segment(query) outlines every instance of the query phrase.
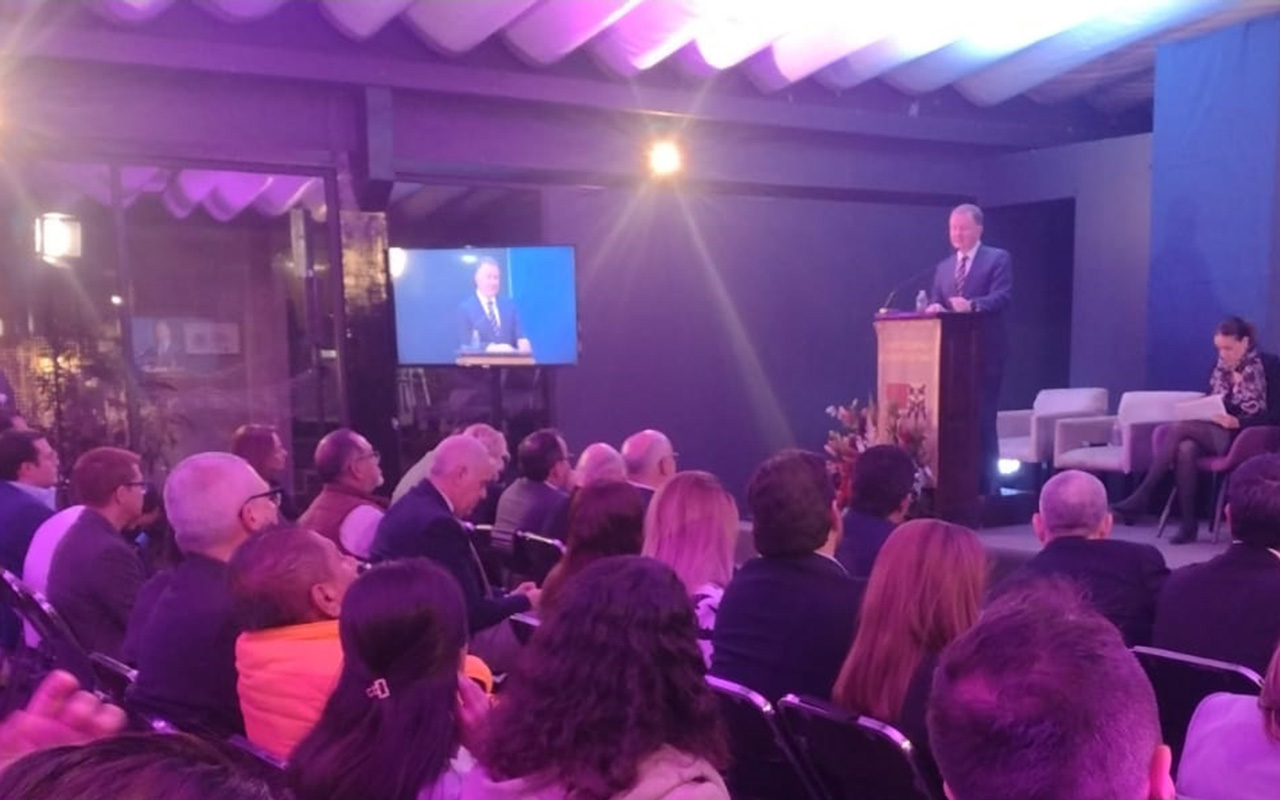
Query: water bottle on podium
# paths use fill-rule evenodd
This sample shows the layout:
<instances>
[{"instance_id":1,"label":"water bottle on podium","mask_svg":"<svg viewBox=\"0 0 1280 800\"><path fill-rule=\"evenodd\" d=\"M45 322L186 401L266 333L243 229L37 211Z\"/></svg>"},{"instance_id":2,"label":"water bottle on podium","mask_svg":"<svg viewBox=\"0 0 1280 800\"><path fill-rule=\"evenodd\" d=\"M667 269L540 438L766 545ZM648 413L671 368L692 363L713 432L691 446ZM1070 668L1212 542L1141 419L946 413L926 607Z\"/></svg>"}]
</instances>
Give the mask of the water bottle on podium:
<instances>
[{"instance_id":1,"label":"water bottle on podium","mask_svg":"<svg viewBox=\"0 0 1280 800\"><path fill-rule=\"evenodd\" d=\"M915 305L915 309L917 313L923 313L926 309L928 305L928 297L925 291L921 289L916 296Z\"/></svg>"}]
</instances>

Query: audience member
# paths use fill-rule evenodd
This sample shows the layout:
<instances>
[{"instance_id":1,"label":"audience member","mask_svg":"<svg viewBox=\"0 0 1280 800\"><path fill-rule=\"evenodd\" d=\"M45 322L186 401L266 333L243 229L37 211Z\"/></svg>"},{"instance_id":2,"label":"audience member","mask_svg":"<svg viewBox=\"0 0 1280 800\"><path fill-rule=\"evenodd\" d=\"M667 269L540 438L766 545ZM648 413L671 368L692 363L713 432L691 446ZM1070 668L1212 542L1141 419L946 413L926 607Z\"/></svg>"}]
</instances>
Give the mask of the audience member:
<instances>
[{"instance_id":1,"label":"audience member","mask_svg":"<svg viewBox=\"0 0 1280 800\"><path fill-rule=\"evenodd\" d=\"M74 676L56 669L47 674L36 688L25 708L14 711L0 721L0 773L4 772L13 762L31 753L47 748L82 744L120 731L126 723L126 716L120 708L103 702L94 694L81 690ZM13 798L13 794L0 790L0 797Z\"/></svg>"},{"instance_id":2,"label":"audience member","mask_svg":"<svg viewBox=\"0 0 1280 800\"><path fill-rule=\"evenodd\" d=\"M337 622L345 593L356 577L356 560L341 553L333 541L302 527L284 527L257 534L239 547L228 564L228 581L242 633L236 641L235 654L239 703L249 741L284 761L313 726L335 685L342 661Z\"/></svg>"},{"instance_id":3,"label":"audience member","mask_svg":"<svg viewBox=\"0 0 1280 800\"><path fill-rule=\"evenodd\" d=\"M705 472L680 472L656 492L645 516L643 554L667 564L676 572L692 601L699 630L699 644L709 664L712 651L712 635L723 592L733 574L739 518L736 502L715 476Z\"/></svg>"},{"instance_id":4,"label":"audience member","mask_svg":"<svg viewBox=\"0 0 1280 800\"><path fill-rule=\"evenodd\" d=\"M372 493L384 482L380 464L380 455L364 437L350 429L340 428L324 436L317 445L314 457L315 467L323 485L320 493L298 520L300 526L313 530L335 542L346 552L367 560L374 535L388 505L387 500Z\"/></svg>"},{"instance_id":5,"label":"audience member","mask_svg":"<svg viewBox=\"0 0 1280 800\"><path fill-rule=\"evenodd\" d=\"M518 446L516 458L520 477L503 492L497 506L495 529L503 531L542 534L557 511L567 500L567 491L570 487L572 476L567 446L562 436L553 429L541 429L527 436Z\"/></svg>"},{"instance_id":6,"label":"audience member","mask_svg":"<svg viewBox=\"0 0 1280 800\"><path fill-rule=\"evenodd\" d=\"M469 628L473 639L473 650L497 672L506 672L520 645L506 620L513 614L529 610L537 604L541 592L531 584L520 584L511 595L500 596L491 589L472 542L460 519L467 516L484 495L486 486L494 478L495 466L483 445L473 437L456 435L447 438L437 447L428 477L401 501L390 508L379 527L371 551L371 560L380 561L423 556L436 561L457 579L467 603Z\"/></svg>"},{"instance_id":7,"label":"audience member","mask_svg":"<svg viewBox=\"0 0 1280 800\"><path fill-rule=\"evenodd\" d=\"M835 492L822 456L792 449L768 459L757 469L748 486L748 504L754 518L754 541L760 556L743 564L727 587L718 612L713 638L712 674L745 685L773 701L788 693L828 696L851 644L864 583L851 578L833 556L841 536L841 518L835 506Z\"/></svg>"},{"instance_id":8,"label":"audience member","mask_svg":"<svg viewBox=\"0 0 1280 800\"><path fill-rule=\"evenodd\" d=\"M138 678L129 695L140 710L160 717L185 730L206 731L221 735L245 732L236 688L235 641L239 632L227 579L227 562L248 536L278 523L280 490L274 489L241 458L227 453L205 452L183 459L171 472L164 488L164 502L184 559L174 570L154 576L150 582L161 582L162 590L141 592L155 602L135 605L124 656L136 655Z\"/></svg>"},{"instance_id":9,"label":"audience member","mask_svg":"<svg viewBox=\"0 0 1280 800\"><path fill-rule=\"evenodd\" d=\"M853 577L864 579L870 575L878 553L895 527L903 522L913 497L916 473L915 463L906 451L894 445L879 445L867 449L855 460L852 477L852 502L843 519L843 537L834 556Z\"/></svg>"},{"instance_id":10,"label":"audience member","mask_svg":"<svg viewBox=\"0 0 1280 800\"><path fill-rule=\"evenodd\" d=\"M640 555L643 542L644 510L638 491L626 482L606 482L583 488L575 494L569 513L569 529L565 555L552 569L543 583L542 605L545 610L554 604L568 582L590 564L605 557L620 555Z\"/></svg>"},{"instance_id":11,"label":"audience member","mask_svg":"<svg viewBox=\"0 0 1280 800\"><path fill-rule=\"evenodd\" d=\"M931 519L920 519L902 524L890 534L871 573L863 603L857 633L832 691L834 701L843 708L895 725L915 746L929 772L933 769L925 722L929 693L940 654L947 645L974 625L977 619L987 576L987 558L977 535L967 528Z\"/></svg>"},{"instance_id":12,"label":"audience member","mask_svg":"<svg viewBox=\"0 0 1280 800\"><path fill-rule=\"evenodd\" d=\"M140 458L134 453L114 447L98 447L83 454L75 461L71 476L72 490L85 506L54 551L48 574L48 598L68 625L78 642L88 650L119 659L127 625L146 574L139 553L122 535L141 515L146 485L140 470Z\"/></svg>"},{"instance_id":13,"label":"audience member","mask_svg":"<svg viewBox=\"0 0 1280 800\"><path fill-rule=\"evenodd\" d=\"M1280 646L1272 656L1260 697L1216 692L1201 702L1191 721L1177 771L1179 788L1185 796L1218 800L1273 800L1280 785Z\"/></svg>"},{"instance_id":14,"label":"audience member","mask_svg":"<svg viewBox=\"0 0 1280 800\"><path fill-rule=\"evenodd\" d=\"M139 551L148 575L153 575L159 572L173 569L183 559L174 539L173 531L164 508L161 493L154 488L149 486L144 497L142 517L125 533L132 538Z\"/></svg>"},{"instance_id":15,"label":"audience member","mask_svg":"<svg viewBox=\"0 0 1280 800\"><path fill-rule=\"evenodd\" d=\"M268 487L279 491L279 515L283 520L292 522L298 518L299 512L294 499L284 487L282 483L286 470L288 453L275 426L258 424L245 424L234 431L231 452L247 461L267 483Z\"/></svg>"},{"instance_id":16,"label":"audience member","mask_svg":"<svg viewBox=\"0 0 1280 800\"><path fill-rule=\"evenodd\" d=\"M78 519L85 506L78 504L59 511L46 519L36 530L23 563L22 578L31 588L46 594L48 590L48 577L54 554L67 532Z\"/></svg>"},{"instance_id":17,"label":"audience member","mask_svg":"<svg viewBox=\"0 0 1280 800\"><path fill-rule=\"evenodd\" d=\"M621 454L626 465L628 478L641 492L646 510L656 490L677 473L677 455L668 437L657 430L646 429L627 438L622 445Z\"/></svg>"},{"instance_id":18,"label":"audience member","mask_svg":"<svg viewBox=\"0 0 1280 800\"><path fill-rule=\"evenodd\" d=\"M55 489L58 477L58 456L42 433L17 429L0 432L0 566L16 575L23 574L25 560L37 529L54 513L49 490ZM16 644L20 627L17 617L9 608L0 608L0 647L11 648Z\"/></svg>"},{"instance_id":19,"label":"audience member","mask_svg":"<svg viewBox=\"0 0 1280 800\"><path fill-rule=\"evenodd\" d=\"M1280 637L1280 512L1280 455L1261 455L1243 463L1229 479L1226 514L1235 542L1224 552L1209 561L1179 568L1168 578L1158 600L1153 636L1154 646L1197 656L1240 664L1263 674Z\"/></svg>"},{"instance_id":20,"label":"audience member","mask_svg":"<svg viewBox=\"0 0 1280 800\"><path fill-rule=\"evenodd\" d=\"M0 797L11 800L191 800L286 800L284 792L274 787L266 768L232 746L183 734L136 733L100 739L84 746L64 746L38 752L22 759L0 775Z\"/></svg>"},{"instance_id":21,"label":"audience member","mask_svg":"<svg viewBox=\"0 0 1280 800\"><path fill-rule=\"evenodd\" d=\"M1129 646L1150 645L1157 598L1169 572L1161 552L1151 545L1111 539L1112 519L1107 507L1106 489L1099 479L1085 472L1071 470L1060 473L1049 480L1041 490L1038 513L1033 516L1033 528L1044 548L1006 580L1005 587L1042 576L1058 576L1076 582L1096 609L1119 628Z\"/></svg>"},{"instance_id":22,"label":"audience member","mask_svg":"<svg viewBox=\"0 0 1280 800\"><path fill-rule=\"evenodd\" d=\"M1173 800L1170 750L1162 744L1155 695L1137 660L1126 648L1116 628L1072 594L1070 586L1053 578L1004 595L984 610L976 625L946 648L937 669L929 702L928 729L934 755L952 800Z\"/></svg>"},{"instance_id":23,"label":"audience member","mask_svg":"<svg viewBox=\"0 0 1280 800\"><path fill-rule=\"evenodd\" d=\"M596 442L583 449L571 477L572 488L569 493L568 501L559 505L548 521L542 535L562 542L567 541L569 510L574 497L583 487L607 481L626 481L625 464L617 450L607 443Z\"/></svg>"},{"instance_id":24,"label":"audience member","mask_svg":"<svg viewBox=\"0 0 1280 800\"><path fill-rule=\"evenodd\" d=\"M461 433L466 436L478 439L485 447L494 462L495 474L502 475L510 459L506 437L499 431L486 423L476 423L466 427ZM435 451L431 449L405 472L396 486L392 496L392 504L396 503L428 476ZM485 524L492 524L493 520L489 519Z\"/></svg>"},{"instance_id":25,"label":"audience member","mask_svg":"<svg viewBox=\"0 0 1280 800\"><path fill-rule=\"evenodd\" d=\"M1193 542L1198 534L1196 503L1199 469L1196 462L1203 456L1225 455L1238 431L1251 426L1280 424L1280 357L1259 350L1257 336L1252 324L1238 317L1227 317L1216 329L1212 340L1219 356L1209 379L1210 394L1220 396L1226 413L1212 420L1185 420L1159 425L1152 434L1152 464L1145 477L1132 494L1114 506L1115 511L1125 517L1137 517L1148 509L1151 495L1167 473L1173 471L1179 502L1181 523L1179 533L1169 540L1173 545Z\"/></svg>"},{"instance_id":26,"label":"audience member","mask_svg":"<svg viewBox=\"0 0 1280 800\"><path fill-rule=\"evenodd\" d=\"M343 662L342 671L317 725L298 746L290 763L290 781L300 800L452 800L458 797L462 772L470 767L470 757L458 749L487 710L486 696L458 671L467 647L467 606L459 586L448 573L426 559L411 559L377 566L358 579L347 594L339 624Z\"/></svg>"},{"instance_id":27,"label":"audience member","mask_svg":"<svg viewBox=\"0 0 1280 800\"><path fill-rule=\"evenodd\" d=\"M477 753L479 766L466 777L462 797L466 800L627 800L677 799L728 800L728 793L717 769L726 765L727 750L714 697L704 679L704 663L696 643L696 625L684 586L669 568L651 559L624 556L598 560L567 585L560 601L535 634L482 733Z\"/></svg>"}]
</instances>

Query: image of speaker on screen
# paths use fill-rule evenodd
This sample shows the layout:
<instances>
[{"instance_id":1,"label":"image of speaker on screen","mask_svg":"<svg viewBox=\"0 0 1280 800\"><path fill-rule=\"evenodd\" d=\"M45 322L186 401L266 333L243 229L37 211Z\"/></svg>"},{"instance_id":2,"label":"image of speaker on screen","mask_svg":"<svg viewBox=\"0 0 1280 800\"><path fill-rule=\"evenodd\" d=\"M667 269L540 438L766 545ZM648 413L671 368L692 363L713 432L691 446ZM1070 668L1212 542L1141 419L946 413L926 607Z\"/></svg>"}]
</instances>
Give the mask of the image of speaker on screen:
<instances>
[{"instance_id":1,"label":"image of speaker on screen","mask_svg":"<svg viewBox=\"0 0 1280 800\"><path fill-rule=\"evenodd\" d=\"M519 312L514 300L502 293L502 270L496 260L487 256L479 259L474 271L474 291L459 303L460 329L459 352L531 352L530 340L522 329Z\"/></svg>"}]
</instances>

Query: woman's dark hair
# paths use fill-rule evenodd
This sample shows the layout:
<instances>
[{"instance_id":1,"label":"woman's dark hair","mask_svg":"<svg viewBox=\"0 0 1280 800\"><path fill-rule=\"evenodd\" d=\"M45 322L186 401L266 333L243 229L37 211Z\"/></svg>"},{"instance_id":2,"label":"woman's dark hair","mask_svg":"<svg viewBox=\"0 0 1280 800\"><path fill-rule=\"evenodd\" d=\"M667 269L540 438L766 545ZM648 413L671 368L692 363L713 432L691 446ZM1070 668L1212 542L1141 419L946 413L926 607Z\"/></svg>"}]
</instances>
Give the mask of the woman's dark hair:
<instances>
[{"instance_id":1,"label":"woman's dark hair","mask_svg":"<svg viewBox=\"0 0 1280 800\"><path fill-rule=\"evenodd\" d=\"M811 553L823 546L833 525L832 506L835 497L835 489L823 458L812 452L790 449L771 457L758 467L750 479L747 491L747 501L753 517L753 536L757 551L764 557L785 557Z\"/></svg>"},{"instance_id":2,"label":"woman's dark hair","mask_svg":"<svg viewBox=\"0 0 1280 800\"><path fill-rule=\"evenodd\" d=\"M599 559L619 555L640 555L643 546L644 504L638 490L628 482L610 481L581 488L575 492L570 502L565 555L548 576L543 584L542 607L546 609L553 605L568 579Z\"/></svg>"},{"instance_id":3,"label":"woman's dark hair","mask_svg":"<svg viewBox=\"0 0 1280 800\"><path fill-rule=\"evenodd\" d=\"M234 432L232 440L232 452L245 460L265 479L274 478L268 472L266 466L268 460L275 450L275 442L279 432L275 426L262 424L246 424L241 426Z\"/></svg>"},{"instance_id":4,"label":"woman's dark hair","mask_svg":"<svg viewBox=\"0 0 1280 800\"><path fill-rule=\"evenodd\" d=\"M256 761L250 755L223 745L184 734L144 734L113 735L82 746L66 746L41 750L24 757L0 773L0 797L10 800L114 800L127 797L133 800L273 800L286 796L267 775L274 768Z\"/></svg>"},{"instance_id":5,"label":"woman's dark hair","mask_svg":"<svg viewBox=\"0 0 1280 800\"><path fill-rule=\"evenodd\" d=\"M1251 344L1256 346L1257 340L1255 328L1253 324L1237 316L1230 316L1221 321L1214 332L1219 335L1226 336L1238 339L1248 338Z\"/></svg>"},{"instance_id":6,"label":"woman's dark hair","mask_svg":"<svg viewBox=\"0 0 1280 800\"><path fill-rule=\"evenodd\" d=\"M531 639L506 685L502 700L491 713L476 755L490 777L498 781L529 777L534 783L557 784L574 800L605 800L631 788L638 778L638 764L665 745L707 760L718 768L727 764L727 751L716 702L707 683L693 611L683 584L668 566L641 556L618 556L594 562L566 585L560 600Z\"/></svg>"},{"instance_id":7,"label":"woman's dark hair","mask_svg":"<svg viewBox=\"0 0 1280 800\"><path fill-rule=\"evenodd\" d=\"M345 595L339 626L344 661L342 672L315 728L298 746L290 758L289 777L299 800L413 800L424 787L434 783L447 768L458 746L457 710L458 676L467 634L467 613L461 590L451 575L428 559L410 559L376 566L356 580Z\"/></svg>"}]
</instances>

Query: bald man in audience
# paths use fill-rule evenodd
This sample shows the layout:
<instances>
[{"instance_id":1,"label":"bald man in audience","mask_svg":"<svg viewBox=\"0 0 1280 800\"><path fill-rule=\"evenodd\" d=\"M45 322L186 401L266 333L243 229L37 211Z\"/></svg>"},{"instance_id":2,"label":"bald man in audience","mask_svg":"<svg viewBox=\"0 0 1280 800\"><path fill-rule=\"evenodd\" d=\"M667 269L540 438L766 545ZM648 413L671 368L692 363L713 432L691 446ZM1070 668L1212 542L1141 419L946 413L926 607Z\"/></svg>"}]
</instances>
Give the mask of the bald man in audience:
<instances>
[{"instance_id":1,"label":"bald man in audience","mask_svg":"<svg viewBox=\"0 0 1280 800\"><path fill-rule=\"evenodd\" d=\"M628 480L640 490L646 509L656 491L677 473L676 454L669 438L658 430L648 429L632 435L624 441L621 451L627 470Z\"/></svg>"},{"instance_id":2,"label":"bald man in audience","mask_svg":"<svg viewBox=\"0 0 1280 800\"><path fill-rule=\"evenodd\" d=\"M337 544L345 552L367 560L372 541L388 503L386 499L372 493L384 482L380 464L380 455L364 437L350 429L340 428L324 436L317 445L314 457L317 472L324 484L322 490L298 520L300 526L313 530Z\"/></svg>"},{"instance_id":3,"label":"bald man in audience","mask_svg":"<svg viewBox=\"0 0 1280 800\"><path fill-rule=\"evenodd\" d=\"M476 423L466 427L460 434L478 439L485 447L494 463L497 474L501 475L510 460L509 448L504 434L490 425L483 423ZM427 453L406 471L397 484L392 494L392 504L396 503L424 480L428 474L436 451L432 450Z\"/></svg>"},{"instance_id":4,"label":"bald man in audience","mask_svg":"<svg viewBox=\"0 0 1280 800\"><path fill-rule=\"evenodd\" d=\"M222 736L245 733L236 687L235 642L240 630L235 618L226 565L241 544L253 534L278 523L280 489L273 489L244 459L228 453L208 452L186 457L171 471L164 489L164 503L178 546L186 558L173 571L155 576L143 589L129 626L124 656L136 655L138 678L129 695L138 710L161 718L182 729ZM143 596L154 600L144 605Z\"/></svg>"},{"instance_id":5,"label":"bald man in audience","mask_svg":"<svg viewBox=\"0 0 1280 800\"><path fill-rule=\"evenodd\" d=\"M371 556L374 562L424 556L438 563L456 577L467 603L472 650L497 672L506 672L512 665L520 647L507 621L511 615L536 608L541 593L532 583L522 584L506 596L490 586L466 527L461 522L483 498L488 484L497 476L494 462L486 448L475 438L458 434L444 439L437 448L427 478L387 512L374 539Z\"/></svg>"},{"instance_id":6,"label":"bald man in audience","mask_svg":"<svg viewBox=\"0 0 1280 800\"><path fill-rule=\"evenodd\" d=\"M1150 645L1158 595L1170 572L1159 549L1147 544L1110 539L1113 520L1108 508L1105 488L1099 478L1084 472L1069 469L1051 478L1041 490L1039 509L1031 523L1044 549L1008 578L1001 588L1008 589L1027 580L1047 576L1056 576L1074 581L1098 611L1119 628L1128 646Z\"/></svg>"}]
</instances>

